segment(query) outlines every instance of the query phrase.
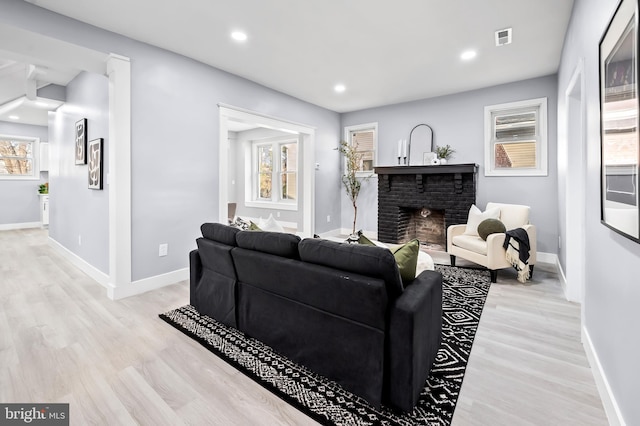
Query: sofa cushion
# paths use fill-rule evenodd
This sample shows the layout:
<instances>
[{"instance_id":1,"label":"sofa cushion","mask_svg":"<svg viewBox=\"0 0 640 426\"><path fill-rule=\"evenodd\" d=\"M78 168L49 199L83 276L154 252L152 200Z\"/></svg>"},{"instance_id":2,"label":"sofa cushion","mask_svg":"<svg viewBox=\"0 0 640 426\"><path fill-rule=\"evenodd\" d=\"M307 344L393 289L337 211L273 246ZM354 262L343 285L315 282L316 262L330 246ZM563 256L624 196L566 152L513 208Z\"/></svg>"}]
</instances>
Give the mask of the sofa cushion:
<instances>
[{"instance_id":1,"label":"sofa cushion","mask_svg":"<svg viewBox=\"0 0 640 426\"><path fill-rule=\"evenodd\" d=\"M201 231L204 238L222 243L228 245L232 246L236 246L236 235L239 231L239 229L230 226L217 223L204 223L201 227Z\"/></svg>"},{"instance_id":2,"label":"sofa cushion","mask_svg":"<svg viewBox=\"0 0 640 426\"><path fill-rule=\"evenodd\" d=\"M488 250L487 249L487 242L478 236L465 235L461 235L453 236L452 243L456 246L479 254L486 255Z\"/></svg>"},{"instance_id":3,"label":"sofa cushion","mask_svg":"<svg viewBox=\"0 0 640 426\"><path fill-rule=\"evenodd\" d=\"M500 215L500 208L497 207L489 209L489 207L485 212L481 212L478 206L472 205L469 211L467 223L464 235L478 236L477 226L484 220L490 218L498 219Z\"/></svg>"},{"instance_id":4,"label":"sofa cushion","mask_svg":"<svg viewBox=\"0 0 640 426\"><path fill-rule=\"evenodd\" d=\"M236 234L236 242L239 247L267 253L289 258L299 259L298 246L301 238L296 235L286 233L262 231L241 231Z\"/></svg>"},{"instance_id":5,"label":"sofa cushion","mask_svg":"<svg viewBox=\"0 0 640 426\"><path fill-rule=\"evenodd\" d=\"M300 258L304 261L364 275L384 279L388 292L395 297L401 294L404 288L396 261L390 250L380 247L374 247L357 244L346 244L320 239L303 239L299 245Z\"/></svg>"},{"instance_id":6,"label":"sofa cushion","mask_svg":"<svg viewBox=\"0 0 640 426\"><path fill-rule=\"evenodd\" d=\"M284 228L279 224L273 216L273 214L270 214L269 218L264 221L261 217L258 221L257 226L260 230L266 231L277 232L285 232Z\"/></svg>"}]
</instances>

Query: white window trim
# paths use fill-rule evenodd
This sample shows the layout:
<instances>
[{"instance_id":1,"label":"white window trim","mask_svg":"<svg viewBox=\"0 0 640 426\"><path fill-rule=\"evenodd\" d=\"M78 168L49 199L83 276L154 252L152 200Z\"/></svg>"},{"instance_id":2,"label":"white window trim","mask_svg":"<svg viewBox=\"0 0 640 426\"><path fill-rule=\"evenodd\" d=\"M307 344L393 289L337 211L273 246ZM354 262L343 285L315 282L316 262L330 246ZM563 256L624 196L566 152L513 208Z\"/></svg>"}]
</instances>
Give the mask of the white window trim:
<instances>
[{"instance_id":1,"label":"white window trim","mask_svg":"<svg viewBox=\"0 0 640 426\"><path fill-rule=\"evenodd\" d=\"M33 163L33 171L32 175L27 176L9 175L0 175L0 180L6 180L10 181L21 180L40 180L40 138L20 136L0 134L0 139L7 139L31 142L33 143L32 149Z\"/></svg>"},{"instance_id":2,"label":"white window trim","mask_svg":"<svg viewBox=\"0 0 640 426\"><path fill-rule=\"evenodd\" d=\"M347 143L351 143L350 137L350 133L356 131L366 130L373 129L374 133L374 139L373 143L374 147L374 151L373 166L374 168L378 166L378 122L373 122L371 123L361 124L357 125L345 126L344 131L344 139ZM369 177L375 175L375 171L356 171L356 177ZM346 159L343 159L343 169L346 170Z\"/></svg>"},{"instance_id":3,"label":"white window trim","mask_svg":"<svg viewBox=\"0 0 640 426\"><path fill-rule=\"evenodd\" d=\"M528 100L494 105L484 107L485 129L485 153L484 172L485 176L548 176L548 129L547 97ZM498 112L507 112L530 108L538 108L539 114L538 113L539 140L536 146L536 154L538 161L537 167L528 169L521 168L509 169L495 169L493 165L493 125L492 114Z\"/></svg>"},{"instance_id":4,"label":"white window trim","mask_svg":"<svg viewBox=\"0 0 640 426\"><path fill-rule=\"evenodd\" d=\"M301 142L299 136L295 135L280 137L250 141L251 157L250 173L251 179L251 192L245 200L245 205L249 207L281 210L298 211L298 201L300 197L299 193L295 201L285 201L280 199L281 196L279 184L276 188L277 194L277 200L266 200L258 199L258 191L257 168L255 168L258 160L257 151L258 146L263 145L273 145L273 161L272 182L279 182L278 178L281 171L280 156L276 155L277 147L285 143L289 143L295 141L298 145L297 155L298 155L297 164L300 165L300 150ZM296 180L297 186L299 189L300 171L300 166L296 172ZM272 187L272 193L276 191Z\"/></svg>"}]
</instances>

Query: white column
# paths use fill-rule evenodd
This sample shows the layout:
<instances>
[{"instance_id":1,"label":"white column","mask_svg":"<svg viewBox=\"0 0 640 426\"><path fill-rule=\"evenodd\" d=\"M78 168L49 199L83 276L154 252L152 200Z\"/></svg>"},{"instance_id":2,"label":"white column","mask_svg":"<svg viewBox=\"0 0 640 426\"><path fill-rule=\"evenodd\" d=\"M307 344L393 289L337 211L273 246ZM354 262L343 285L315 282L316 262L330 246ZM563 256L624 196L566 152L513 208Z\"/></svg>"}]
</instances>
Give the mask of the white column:
<instances>
[{"instance_id":1,"label":"white column","mask_svg":"<svg viewBox=\"0 0 640 426\"><path fill-rule=\"evenodd\" d=\"M109 193L109 274L108 297L112 299L118 299L120 294L124 294L123 287L130 286L132 281L131 266L132 262L131 207L131 75L129 58L114 54L110 54L107 64L107 74L109 78L109 167L107 180Z\"/></svg>"}]
</instances>

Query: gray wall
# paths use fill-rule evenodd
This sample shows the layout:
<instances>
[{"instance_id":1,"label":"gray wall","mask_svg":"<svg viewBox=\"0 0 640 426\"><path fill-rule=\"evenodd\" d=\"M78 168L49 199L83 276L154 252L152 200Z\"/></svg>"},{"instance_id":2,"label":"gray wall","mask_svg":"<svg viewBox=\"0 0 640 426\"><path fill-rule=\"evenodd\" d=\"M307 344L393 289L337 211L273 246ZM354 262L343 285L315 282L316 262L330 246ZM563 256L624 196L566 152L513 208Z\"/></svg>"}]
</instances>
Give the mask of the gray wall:
<instances>
[{"instance_id":1,"label":"gray wall","mask_svg":"<svg viewBox=\"0 0 640 426\"><path fill-rule=\"evenodd\" d=\"M109 223L108 218L109 200L106 182L108 166L108 154L109 150L108 129L109 124L108 79L104 76L83 72L68 84L66 92L67 102L50 116L49 125L50 155L50 220L49 231L50 237L101 271L108 274L109 270ZM75 123L82 118L87 118L87 142L100 137L104 139L103 166L103 190L88 189L88 165L75 165Z\"/></svg>"},{"instance_id":2,"label":"gray wall","mask_svg":"<svg viewBox=\"0 0 640 426\"><path fill-rule=\"evenodd\" d=\"M15 26L103 52L111 52L131 58L132 88L132 279L137 280L187 267L187 253L194 248L200 225L206 221L218 221L218 215L218 102L232 105L311 126L316 128L316 159L323 165L316 173L316 200L324 200L315 204L315 218L338 217L340 212L339 197L339 163L336 148L340 137L340 119L337 113L315 106L190 59L63 17L19 0L4 0L0 21ZM324 232L335 227L333 223L317 220L315 232ZM158 257L159 243L169 243L168 257Z\"/></svg>"},{"instance_id":3,"label":"gray wall","mask_svg":"<svg viewBox=\"0 0 640 426\"><path fill-rule=\"evenodd\" d=\"M342 127L378 121L378 165L397 165L397 143L399 139L409 139L409 133L414 126L421 123L429 124L434 130L434 145L451 145L456 151L450 163L475 163L479 164L477 194L477 204L483 209L488 201L531 205L531 222L536 225L538 234L538 251L557 254L557 214L556 129L557 87L555 75L543 77L452 95L342 114ZM484 106L536 98L547 97L548 119L548 176L532 177L484 177ZM369 230L377 230L377 181L373 178L364 185L359 201L358 228ZM349 200L343 195L342 227L350 229L353 215Z\"/></svg>"},{"instance_id":4,"label":"gray wall","mask_svg":"<svg viewBox=\"0 0 640 426\"><path fill-rule=\"evenodd\" d=\"M7 225L31 223L40 221L39 200L38 191L39 185L45 183L48 179L48 172L40 172L40 180L0 180L0 225ZM39 138L41 142L48 142L47 128L42 126L27 125L2 121L0 121L0 134ZM39 156L39 152L34 154Z\"/></svg>"},{"instance_id":5,"label":"gray wall","mask_svg":"<svg viewBox=\"0 0 640 426\"><path fill-rule=\"evenodd\" d=\"M638 358L640 351L638 304L640 300L640 281L637 276L640 263L640 246L610 230L600 223L600 163L599 86L598 43L619 0L576 0L569 28L567 33L559 72L558 87L559 105L558 116L566 116L564 96L575 68L582 57L584 62L585 92L583 96L587 110L586 135L587 139L586 218L586 257L584 311L584 326L590 338L612 392L627 425L640 425L640 412L638 384L640 373ZM581 177L569 175L566 179L581 179ZM560 135L566 131L562 127Z\"/></svg>"}]
</instances>

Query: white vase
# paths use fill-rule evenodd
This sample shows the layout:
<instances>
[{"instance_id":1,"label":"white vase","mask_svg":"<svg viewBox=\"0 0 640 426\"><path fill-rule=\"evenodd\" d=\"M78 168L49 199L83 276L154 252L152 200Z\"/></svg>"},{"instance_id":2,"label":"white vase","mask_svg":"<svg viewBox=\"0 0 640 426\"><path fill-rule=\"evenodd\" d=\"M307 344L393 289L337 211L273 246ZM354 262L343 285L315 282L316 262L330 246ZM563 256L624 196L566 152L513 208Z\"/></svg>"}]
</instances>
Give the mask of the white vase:
<instances>
[{"instance_id":1,"label":"white vase","mask_svg":"<svg viewBox=\"0 0 640 426\"><path fill-rule=\"evenodd\" d=\"M447 159L444 158L440 158L440 165L444 165L447 164Z\"/></svg>"}]
</instances>

